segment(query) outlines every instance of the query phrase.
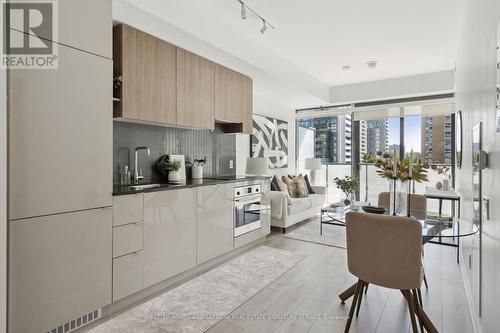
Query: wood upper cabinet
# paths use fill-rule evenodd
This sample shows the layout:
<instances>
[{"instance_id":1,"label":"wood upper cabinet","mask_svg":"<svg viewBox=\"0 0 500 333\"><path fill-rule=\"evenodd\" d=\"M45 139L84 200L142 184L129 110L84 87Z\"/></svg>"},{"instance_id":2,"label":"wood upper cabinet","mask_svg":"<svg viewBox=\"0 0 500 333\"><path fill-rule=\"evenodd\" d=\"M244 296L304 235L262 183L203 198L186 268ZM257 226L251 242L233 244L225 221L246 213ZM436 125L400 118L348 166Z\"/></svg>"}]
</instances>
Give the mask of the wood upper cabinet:
<instances>
[{"instance_id":1,"label":"wood upper cabinet","mask_svg":"<svg viewBox=\"0 0 500 333\"><path fill-rule=\"evenodd\" d=\"M243 115L242 119L243 123L243 128L242 132L246 134L253 134L253 80L248 77L244 76L243 81L242 109Z\"/></svg>"},{"instance_id":2,"label":"wood upper cabinet","mask_svg":"<svg viewBox=\"0 0 500 333\"><path fill-rule=\"evenodd\" d=\"M117 90L117 97L122 101L114 103L114 117L127 118L125 119L144 121L175 125L177 124L177 81L177 60L176 47L162 40L126 25L120 25L114 28L113 39L114 72L121 74L123 81L122 87Z\"/></svg>"},{"instance_id":3,"label":"wood upper cabinet","mask_svg":"<svg viewBox=\"0 0 500 333\"><path fill-rule=\"evenodd\" d=\"M121 87L115 91L115 95L120 101L114 103L114 117L135 121L141 121L195 128L213 129L216 122L226 123L225 130L229 132L252 133L252 100L253 82L251 78L173 45L129 26L123 24L115 27L113 31L113 45L114 73L121 74L123 82Z\"/></svg>"},{"instance_id":4,"label":"wood upper cabinet","mask_svg":"<svg viewBox=\"0 0 500 333\"><path fill-rule=\"evenodd\" d=\"M252 80L248 77L242 74L220 65L216 65L215 72L215 119L222 122L233 123L239 123L241 126L238 131L246 133L251 133L252 93Z\"/></svg>"},{"instance_id":5,"label":"wood upper cabinet","mask_svg":"<svg viewBox=\"0 0 500 333\"><path fill-rule=\"evenodd\" d=\"M212 129L214 128L214 86L215 64L209 60L177 47L177 124L181 126Z\"/></svg>"}]
</instances>

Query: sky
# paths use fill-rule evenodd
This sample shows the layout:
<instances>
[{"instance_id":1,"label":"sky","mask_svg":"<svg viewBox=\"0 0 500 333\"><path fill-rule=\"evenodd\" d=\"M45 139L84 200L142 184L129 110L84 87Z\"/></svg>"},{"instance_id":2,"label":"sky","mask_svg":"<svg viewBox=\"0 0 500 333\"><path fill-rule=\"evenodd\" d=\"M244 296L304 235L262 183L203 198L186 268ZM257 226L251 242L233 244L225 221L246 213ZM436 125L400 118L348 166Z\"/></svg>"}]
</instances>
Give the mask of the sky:
<instances>
[{"instance_id":1,"label":"sky","mask_svg":"<svg viewBox=\"0 0 500 333\"><path fill-rule=\"evenodd\" d=\"M405 151L409 152L413 149L414 152L421 152L421 116L406 116L405 119ZM400 143L400 117L390 117L389 120L389 146Z\"/></svg>"}]
</instances>

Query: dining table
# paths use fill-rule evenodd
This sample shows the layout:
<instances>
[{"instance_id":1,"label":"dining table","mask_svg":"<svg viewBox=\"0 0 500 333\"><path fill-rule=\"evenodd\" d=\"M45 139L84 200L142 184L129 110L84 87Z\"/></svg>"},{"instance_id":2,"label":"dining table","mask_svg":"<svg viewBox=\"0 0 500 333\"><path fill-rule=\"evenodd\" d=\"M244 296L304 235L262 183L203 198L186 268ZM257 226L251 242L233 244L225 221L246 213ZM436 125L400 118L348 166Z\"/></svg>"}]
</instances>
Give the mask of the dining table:
<instances>
[{"instance_id":1,"label":"dining table","mask_svg":"<svg viewBox=\"0 0 500 333\"><path fill-rule=\"evenodd\" d=\"M425 218L417 219L422 225L422 245L426 244L436 237L447 238L459 238L471 236L475 234L479 231L478 225L462 219L453 217L438 215L427 215ZM345 218L347 213L351 211L363 211L362 205L349 205L344 207L329 207L321 210L323 224L345 225ZM438 332L422 308L417 308L422 317L422 323L428 332ZM354 284L339 294L340 299L342 304L355 294L356 284ZM324 219L322 215L326 215L329 219Z\"/></svg>"}]
</instances>

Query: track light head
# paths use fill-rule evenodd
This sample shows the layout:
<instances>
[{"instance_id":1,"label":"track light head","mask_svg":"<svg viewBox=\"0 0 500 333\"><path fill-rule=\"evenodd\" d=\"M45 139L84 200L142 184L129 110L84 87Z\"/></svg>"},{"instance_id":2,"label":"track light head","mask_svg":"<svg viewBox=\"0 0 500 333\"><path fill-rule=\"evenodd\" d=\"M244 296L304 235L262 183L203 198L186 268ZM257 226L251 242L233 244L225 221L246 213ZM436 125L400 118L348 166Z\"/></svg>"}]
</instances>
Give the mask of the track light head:
<instances>
[{"instance_id":1,"label":"track light head","mask_svg":"<svg viewBox=\"0 0 500 333\"><path fill-rule=\"evenodd\" d=\"M263 24L262 28L260 30L261 34L264 34L267 29L267 25L265 20L262 20Z\"/></svg>"},{"instance_id":2,"label":"track light head","mask_svg":"<svg viewBox=\"0 0 500 333\"><path fill-rule=\"evenodd\" d=\"M247 19L246 5L245 5L243 1L240 1L241 5L241 19Z\"/></svg>"}]
</instances>

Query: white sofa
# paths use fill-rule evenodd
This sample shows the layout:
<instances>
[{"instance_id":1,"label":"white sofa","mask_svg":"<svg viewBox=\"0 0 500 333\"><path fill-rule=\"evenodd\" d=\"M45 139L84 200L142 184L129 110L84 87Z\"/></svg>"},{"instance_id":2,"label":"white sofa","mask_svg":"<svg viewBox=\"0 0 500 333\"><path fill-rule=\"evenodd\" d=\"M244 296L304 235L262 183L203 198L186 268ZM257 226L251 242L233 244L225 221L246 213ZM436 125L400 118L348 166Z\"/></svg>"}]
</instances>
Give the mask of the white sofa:
<instances>
[{"instance_id":1,"label":"white sofa","mask_svg":"<svg viewBox=\"0 0 500 333\"><path fill-rule=\"evenodd\" d=\"M322 186L311 186L316 194L311 194L307 197L303 198L290 198L286 193L278 191L273 191L266 193L271 203L271 226L282 228L283 232L286 233L286 228L304 220L319 214L322 207L324 207L326 198L326 187Z\"/></svg>"}]
</instances>

